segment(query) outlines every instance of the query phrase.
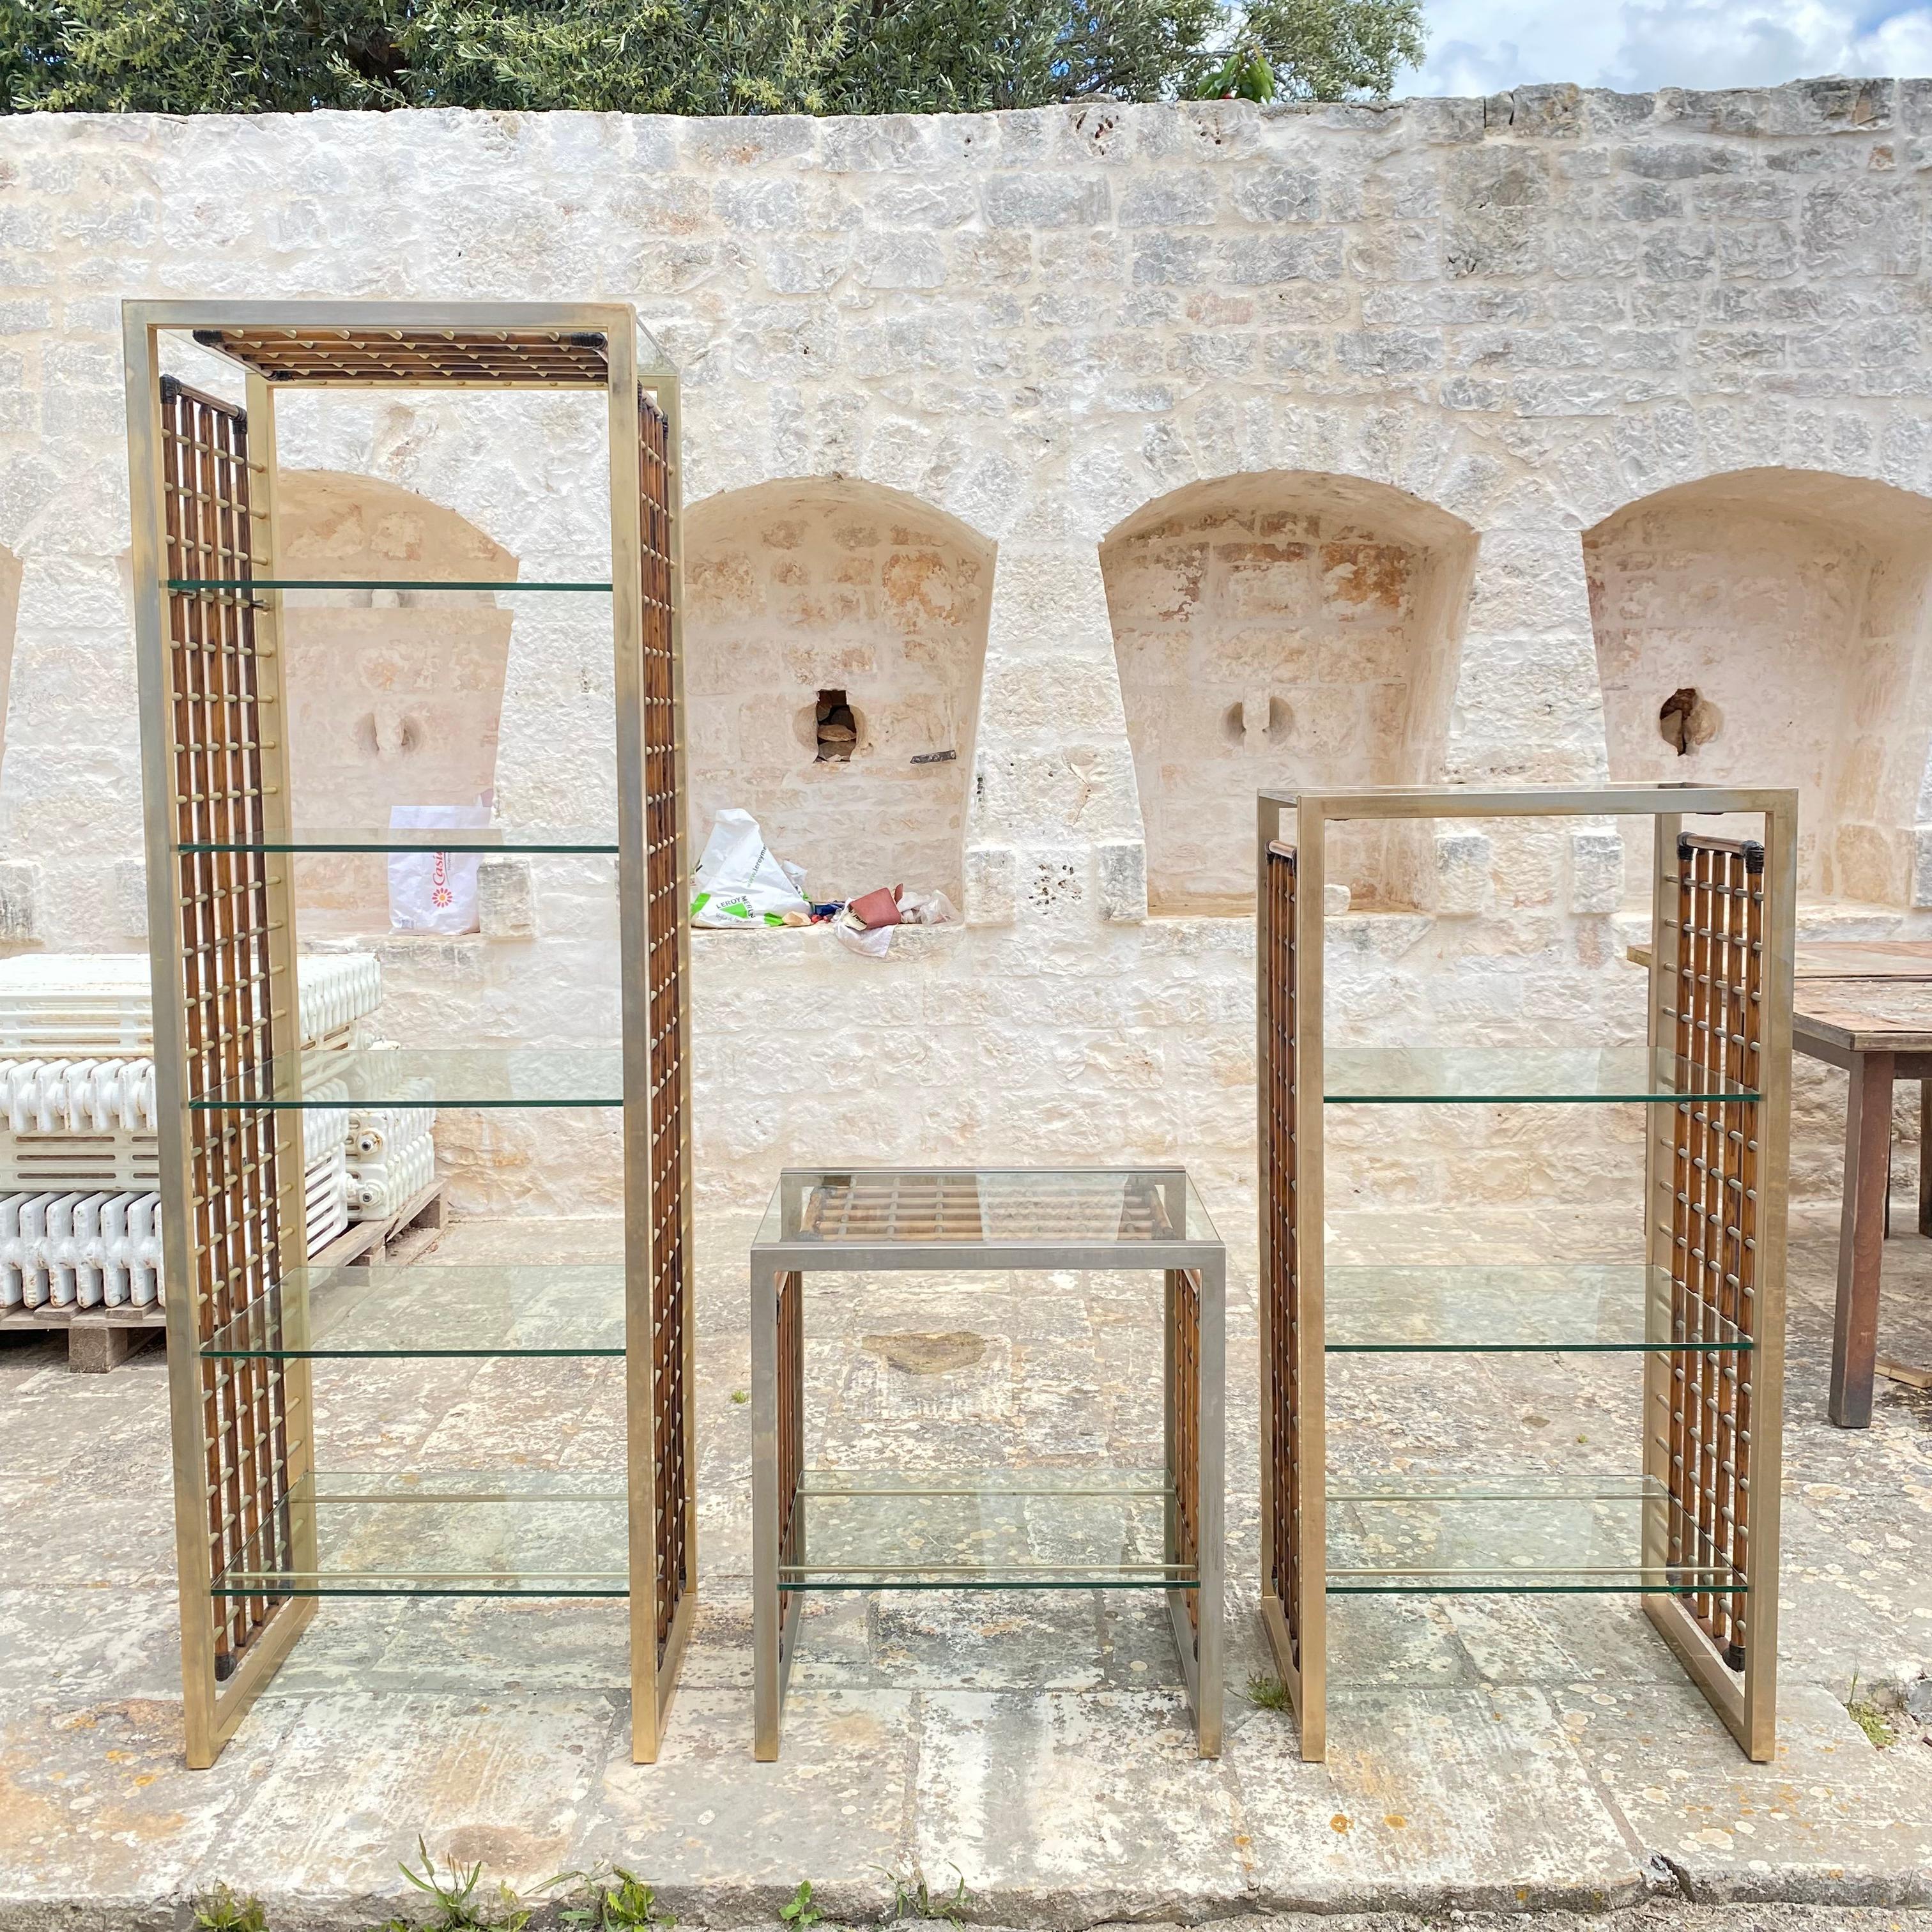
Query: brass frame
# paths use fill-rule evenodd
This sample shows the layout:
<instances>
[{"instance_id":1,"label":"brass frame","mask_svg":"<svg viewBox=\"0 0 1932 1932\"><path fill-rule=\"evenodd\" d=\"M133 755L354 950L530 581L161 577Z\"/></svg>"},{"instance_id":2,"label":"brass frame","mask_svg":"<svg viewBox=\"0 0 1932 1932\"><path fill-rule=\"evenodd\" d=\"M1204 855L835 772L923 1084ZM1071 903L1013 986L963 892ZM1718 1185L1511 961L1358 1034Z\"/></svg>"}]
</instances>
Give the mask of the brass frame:
<instances>
[{"instance_id":1,"label":"brass frame","mask_svg":"<svg viewBox=\"0 0 1932 1932\"><path fill-rule=\"evenodd\" d=\"M245 460L253 536L244 576L276 576L274 396L280 389L604 388L608 407L623 1052L627 1444L634 1758L655 1760L696 1608L696 1520L688 920L682 890L668 894L676 929L674 955L652 961L650 867L686 877L679 386L676 374L627 305L606 303L127 302L122 309L132 508L132 562L140 704L186 1750L190 1767L210 1766L314 1613L314 1598L274 1598L230 1675L218 1678L206 1485L207 1310L198 1272L206 1256L194 1218L195 1122L232 1118L190 1110L183 948L187 868L176 841L175 626L226 612L259 688L256 712L280 716L280 592L168 591L160 338L186 331L245 374ZM291 865L252 851L230 859L265 904L272 1058L299 1067ZM289 1442L286 1462L265 1492L298 1550L314 1549L313 1516L289 1492L308 1464L312 1394L308 1360L280 1363ZM272 1241L278 1229L304 1252L300 1120L280 1112L277 1198L254 1198L244 1242ZM287 758L280 730L256 731L264 844L287 834ZM682 1454L682 1483L665 1522L659 1521L656 1447L662 1400ZM658 1230L650 1209L662 1162L679 1196L674 1226ZM658 1639L660 1541L682 1551L682 1571L665 1586L668 1630ZM299 1273L283 1292L284 1329L299 1338L308 1314ZM663 419L655 485L640 441L653 411ZM658 1328L671 1322L678 1345L674 1364L654 1360ZM661 1090L653 1090L652 1056L670 1037ZM655 854L646 846L652 803L662 832ZM652 1037L653 997L670 1018ZM651 769L669 794L646 795ZM668 679L644 660L668 655ZM660 1276L670 1307L653 1306Z\"/></svg>"},{"instance_id":2,"label":"brass frame","mask_svg":"<svg viewBox=\"0 0 1932 1932\"><path fill-rule=\"evenodd\" d=\"M1654 821L1654 949L1649 979L1648 1043L1672 1050L1701 1028L1707 1052L1756 1058L1761 1101L1726 1103L1724 1138L1743 1168L1708 1185L1720 1214L1733 1198L1744 1222L1729 1230L1736 1265L1730 1291L1756 1324L1748 1373L1699 1399L1748 1451L1749 1466L1722 1474L1736 1502L1737 1522L1718 1509L1719 1526L1741 1550L1749 1505L1748 1636L1710 1606L1716 1595L1643 1594L1645 1611L1751 1760L1774 1756L1792 989L1796 893L1796 794L1771 789L1632 785L1597 788L1261 792L1257 802L1257 1032L1262 1420L1261 1619L1297 1715L1304 1759L1327 1756L1327 1593L1322 1001L1325 842L1330 821L1646 816ZM1694 1102L1650 1106L1645 1184L1647 1261L1672 1274L1680 1306L1688 1278L1720 1276L1679 1220L1695 1212L1676 1180L1680 1160L1698 1169ZM1736 953L1755 964L1754 985L1725 988L1708 957L1685 953L1704 943L1679 853L1724 854L1724 865L1762 881L1733 892L1748 931L1732 935ZM1644 1471L1676 1493L1685 1476L1672 1460L1672 1426L1685 1427L1685 1358L1655 1326L1647 1330L1642 1429ZM1762 851L1684 833L1684 819L1708 814L1754 814L1765 824ZM1646 1513L1646 1554L1673 1548L1661 1509ZM1290 1548L1276 1547L1276 1500ZM1289 1600L1283 1600L1277 1569L1285 1558ZM1275 1334L1277 1305L1291 1332ZM1277 1360L1292 1385L1278 1388Z\"/></svg>"}]
</instances>

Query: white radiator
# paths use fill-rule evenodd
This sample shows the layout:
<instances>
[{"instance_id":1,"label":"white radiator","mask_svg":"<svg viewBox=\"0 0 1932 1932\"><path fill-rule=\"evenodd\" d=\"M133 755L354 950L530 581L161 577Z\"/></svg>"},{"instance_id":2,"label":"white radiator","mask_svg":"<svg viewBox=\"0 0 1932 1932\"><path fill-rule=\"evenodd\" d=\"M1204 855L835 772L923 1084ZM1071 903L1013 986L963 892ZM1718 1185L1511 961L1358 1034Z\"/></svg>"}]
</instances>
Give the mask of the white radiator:
<instances>
[{"instance_id":1,"label":"white radiator","mask_svg":"<svg viewBox=\"0 0 1932 1932\"><path fill-rule=\"evenodd\" d=\"M0 1307L149 1306L160 1299L161 1254L158 1194L91 1193L0 1196Z\"/></svg>"},{"instance_id":2,"label":"white radiator","mask_svg":"<svg viewBox=\"0 0 1932 1932\"><path fill-rule=\"evenodd\" d=\"M404 1148L431 1139L436 1116L435 1108L428 1106L381 1109L352 1108L347 1115L346 1143L351 1165L391 1158Z\"/></svg>"},{"instance_id":3,"label":"white radiator","mask_svg":"<svg viewBox=\"0 0 1932 1932\"><path fill-rule=\"evenodd\" d=\"M25 955L0 962L0 1054L13 1057L70 1058L152 1054L153 1046L152 983L146 954ZM373 954L302 955L297 966L298 1020L304 1044L320 1043L344 1033L381 1003L380 967Z\"/></svg>"},{"instance_id":4,"label":"white radiator","mask_svg":"<svg viewBox=\"0 0 1932 1932\"><path fill-rule=\"evenodd\" d=\"M158 1192L99 1191L0 1194L0 1308L146 1306L162 1301L160 1198ZM340 1144L305 1172L308 1250L311 1255L348 1228L349 1183Z\"/></svg>"},{"instance_id":5,"label":"white radiator","mask_svg":"<svg viewBox=\"0 0 1932 1932\"><path fill-rule=\"evenodd\" d=\"M380 1159L357 1159L351 1164L349 1177L349 1218L353 1221L382 1220L396 1213L434 1181L436 1169L434 1142L426 1135L387 1150Z\"/></svg>"},{"instance_id":6,"label":"white radiator","mask_svg":"<svg viewBox=\"0 0 1932 1932\"><path fill-rule=\"evenodd\" d=\"M151 1058L121 1060L0 1060L0 1188L33 1190L94 1186L147 1190L158 1185L159 1172L153 1064ZM344 1144L351 1118L346 1106L307 1107L302 1114L304 1166L312 1167ZM305 1094L310 1100L347 1100L346 1085L310 1079Z\"/></svg>"}]
</instances>

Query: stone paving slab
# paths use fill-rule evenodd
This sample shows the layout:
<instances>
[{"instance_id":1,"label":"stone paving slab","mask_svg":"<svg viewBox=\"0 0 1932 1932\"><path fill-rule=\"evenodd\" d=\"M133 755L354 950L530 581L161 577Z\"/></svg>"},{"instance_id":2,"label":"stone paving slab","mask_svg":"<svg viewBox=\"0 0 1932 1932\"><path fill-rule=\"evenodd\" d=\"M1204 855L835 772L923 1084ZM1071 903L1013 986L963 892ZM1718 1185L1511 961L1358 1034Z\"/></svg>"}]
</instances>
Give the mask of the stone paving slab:
<instances>
[{"instance_id":1,"label":"stone paving slab","mask_svg":"<svg viewBox=\"0 0 1932 1932\"><path fill-rule=\"evenodd\" d=\"M1798 1243L1792 1343L1780 1759L1748 1765L1631 1600L1560 1598L1348 1599L1333 1614L1330 1760L1301 1764L1288 1721L1244 1695L1271 1667L1254 1613L1253 1285L1238 1264L1231 1284L1228 1736L1222 1760L1197 1760L1160 1606L1107 1593L824 1596L807 1606L778 1764L751 1759L748 1468L741 1225L728 1218L700 1230L700 1609L661 1763L630 1762L624 1606L616 1604L328 1602L214 1770L182 1766L163 1361L155 1354L100 1378L74 1376L44 1343L1 1352L0 1470L0 1932L83 1916L115 1925L170 1922L181 1900L219 1880L260 1892L283 1928L360 1928L416 1900L397 1870L417 1840L523 1886L606 1858L637 1869L692 1922L762 1922L802 1877L848 1918L875 1919L896 1875L968 1884L978 1921L1034 1928L1318 1912L1322 1925L1421 1924L1348 1912L1531 1912L1574 1907L1603 1925L1914 1926L1858 1908L1932 1903L1932 1753L1915 1726L1880 1752L1844 1711L1847 1691L1916 1678L1932 1646L1932 1404L1888 1391L1868 1432L1836 1432L1822 1420L1829 1238ZM843 1454L873 1453L905 1437L935 1466L962 1452L1131 1459L1150 1448L1152 1301L1129 1276L996 1280L986 1298L854 1282L819 1300L813 1393ZM607 1467L619 1413L616 1378L574 1365L436 1364L374 1377L330 1366L321 1427L332 1466L464 1466L511 1453L538 1467ZM1478 1466L1472 1400L1520 1460L1607 1450L1573 1438L1624 1427L1614 1372L1486 1364L1474 1396L1460 1364L1408 1363L1357 1383L1340 1411L1337 1466L1370 1468L1394 1446ZM1888 1254L1890 1336L1932 1360L1932 1244ZM530 1228L477 1222L452 1230L443 1259L531 1242ZM559 1241L592 1252L610 1230L573 1224ZM958 1367L916 1374L922 1340ZM1760 1916L1693 1918L1690 1898ZM1780 1917L1808 1901L1837 1917Z\"/></svg>"},{"instance_id":2,"label":"stone paving slab","mask_svg":"<svg viewBox=\"0 0 1932 1932\"><path fill-rule=\"evenodd\" d=\"M1706 1901L1834 1899L1846 1904L1932 1905L1932 1750L1915 1735L1879 1752L1832 1694L1815 1684L1787 1686L1780 1696L1778 1756L1770 1765L1751 1765L1709 1725L1708 1707L1688 1684L1663 1683L1634 1688L1604 1686L1556 1700L1582 1756L1641 1842L1672 1868L1691 1896Z\"/></svg>"}]
</instances>

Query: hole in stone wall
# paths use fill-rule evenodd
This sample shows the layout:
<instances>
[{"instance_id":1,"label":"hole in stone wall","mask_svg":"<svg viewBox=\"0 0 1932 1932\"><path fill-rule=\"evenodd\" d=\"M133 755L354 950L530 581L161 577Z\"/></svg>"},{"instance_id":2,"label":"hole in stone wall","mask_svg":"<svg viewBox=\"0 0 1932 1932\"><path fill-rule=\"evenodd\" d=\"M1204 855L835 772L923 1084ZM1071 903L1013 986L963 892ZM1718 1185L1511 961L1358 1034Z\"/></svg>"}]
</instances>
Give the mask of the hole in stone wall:
<instances>
[{"instance_id":1,"label":"hole in stone wall","mask_svg":"<svg viewBox=\"0 0 1932 1932\"><path fill-rule=\"evenodd\" d=\"M1260 749L1285 742L1294 723L1291 709L1282 698L1270 697L1239 700L1223 715L1222 734L1228 743L1238 747Z\"/></svg>"},{"instance_id":2,"label":"hole in stone wall","mask_svg":"<svg viewBox=\"0 0 1932 1932\"><path fill-rule=\"evenodd\" d=\"M849 761L860 740L859 722L843 689L832 688L818 691L815 708L816 761L823 763Z\"/></svg>"},{"instance_id":3,"label":"hole in stone wall","mask_svg":"<svg viewBox=\"0 0 1932 1932\"><path fill-rule=\"evenodd\" d=\"M1660 706L1658 718L1660 736L1679 756L1684 755L1716 737L1721 720L1718 710L1702 698L1695 687L1684 686L1673 692Z\"/></svg>"}]
</instances>

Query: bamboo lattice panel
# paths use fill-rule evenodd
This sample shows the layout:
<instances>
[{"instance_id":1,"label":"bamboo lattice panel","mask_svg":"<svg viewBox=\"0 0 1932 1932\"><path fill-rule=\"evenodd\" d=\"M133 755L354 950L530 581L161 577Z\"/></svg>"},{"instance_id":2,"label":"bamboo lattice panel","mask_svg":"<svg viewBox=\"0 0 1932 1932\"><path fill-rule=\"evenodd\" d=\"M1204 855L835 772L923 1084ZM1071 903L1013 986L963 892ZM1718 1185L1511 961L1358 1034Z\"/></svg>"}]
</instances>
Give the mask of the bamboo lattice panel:
<instances>
[{"instance_id":1,"label":"bamboo lattice panel","mask_svg":"<svg viewBox=\"0 0 1932 1932\"><path fill-rule=\"evenodd\" d=\"M780 1275L778 1283L776 1396L778 1412L778 1486L780 1516L778 1558L781 1576L800 1567L802 1560L800 1534L802 1520L796 1505L804 1461L804 1420L802 1403L802 1274L794 1270Z\"/></svg>"},{"instance_id":2,"label":"bamboo lattice panel","mask_svg":"<svg viewBox=\"0 0 1932 1932\"><path fill-rule=\"evenodd\" d=\"M673 482L668 419L640 394L646 923L650 1039L650 1214L657 1576L656 1637L662 1658L689 1577L688 1330L691 1317L685 1208L686 1187L685 917L682 766L674 608Z\"/></svg>"},{"instance_id":3,"label":"bamboo lattice panel","mask_svg":"<svg viewBox=\"0 0 1932 1932\"><path fill-rule=\"evenodd\" d=\"M1297 1154L1296 855L1292 849L1275 844L1269 849L1262 896L1264 998L1262 1096L1263 1329L1268 1366L1262 1426L1264 1506L1268 1528L1269 1566L1263 1589L1280 1603L1298 1670L1302 1664L1300 1531L1302 1472L1300 1444L1299 1311L1296 1222Z\"/></svg>"},{"instance_id":4,"label":"bamboo lattice panel","mask_svg":"<svg viewBox=\"0 0 1932 1932\"><path fill-rule=\"evenodd\" d=\"M607 382L606 338L601 334L550 328L428 329L384 327L323 327L307 325L195 331L196 341L221 352L273 381L310 386L372 386L604 387Z\"/></svg>"},{"instance_id":5,"label":"bamboo lattice panel","mask_svg":"<svg viewBox=\"0 0 1932 1932\"><path fill-rule=\"evenodd\" d=\"M1200 1548L1201 1346L1201 1278L1198 1270L1170 1270L1170 1412L1172 1417L1170 1476L1174 1487L1174 1539L1167 1558L1198 1574ZM1198 1594L1190 1590L1186 1599L1190 1619L1198 1629Z\"/></svg>"},{"instance_id":6,"label":"bamboo lattice panel","mask_svg":"<svg viewBox=\"0 0 1932 1932\"><path fill-rule=\"evenodd\" d=\"M259 688L254 610L247 601L176 592L168 598L172 778L178 842L259 841L264 835L263 740L280 728ZM220 1090L266 1091L272 1081L272 1008L293 1001L294 989L272 980L268 858L259 851L182 852L177 874L182 931L186 1093L190 1101ZM279 1276L281 1241L278 1116L260 1109L243 1112L190 1110L188 1130L198 1334L203 1343L268 1297ZM243 1558L250 1568L288 1567L288 1435L284 1365L278 1361L202 1359L201 1370L206 1499L213 1576ZM161 385L163 501L168 576L178 578L248 578L252 572L254 544L245 417L242 411L166 379ZM215 1670L225 1679L274 1610L274 1600L229 1599L217 1610Z\"/></svg>"},{"instance_id":7,"label":"bamboo lattice panel","mask_svg":"<svg viewBox=\"0 0 1932 1932\"><path fill-rule=\"evenodd\" d=\"M1678 1350L1672 1352L1669 1425L1670 1562L1732 1573L1737 1587L1700 1592L1688 1600L1693 1616L1734 1670L1744 1668L1749 1637L1754 1354L1748 1350ZM1759 1090L1764 945L1764 854L1760 845L1684 836L1678 845L1675 1050L1696 1080ZM1671 1339L1676 1342L1757 1338L1759 1102L1714 1100L1681 1103L1673 1112Z\"/></svg>"},{"instance_id":8,"label":"bamboo lattice panel","mask_svg":"<svg viewBox=\"0 0 1932 1932\"><path fill-rule=\"evenodd\" d=\"M983 1187L977 1174L895 1173L886 1170L826 1181L811 1190L802 1210L798 1238L852 1244L940 1242L981 1244L1008 1240L1034 1241L1158 1242L1178 1238L1160 1184L1150 1178L1096 1174L1092 1178L1058 1174L1049 1185L1030 1186L1018 1175L1012 1184Z\"/></svg>"}]
</instances>

